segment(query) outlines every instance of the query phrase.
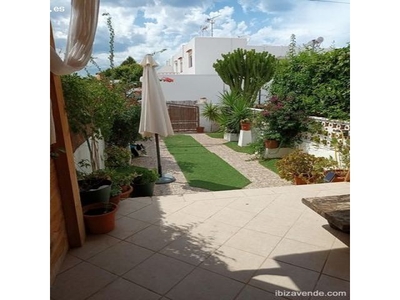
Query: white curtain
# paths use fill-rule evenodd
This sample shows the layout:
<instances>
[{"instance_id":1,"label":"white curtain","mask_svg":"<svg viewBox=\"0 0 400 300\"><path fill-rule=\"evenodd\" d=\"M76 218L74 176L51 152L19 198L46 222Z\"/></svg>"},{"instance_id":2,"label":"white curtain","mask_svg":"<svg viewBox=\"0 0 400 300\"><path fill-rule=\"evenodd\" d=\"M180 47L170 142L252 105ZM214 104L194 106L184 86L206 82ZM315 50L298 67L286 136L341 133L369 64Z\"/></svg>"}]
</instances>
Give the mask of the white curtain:
<instances>
[{"instance_id":1,"label":"white curtain","mask_svg":"<svg viewBox=\"0 0 400 300\"><path fill-rule=\"evenodd\" d=\"M70 24L64 61L60 58L54 48L50 47L50 58L51 72L57 75L66 75L80 70L84 68L90 59L92 52L92 48L97 26L99 7L99 0L72 0Z\"/></svg>"},{"instance_id":2,"label":"white curtain","mask_svg":"<svg viewBox=\"0 0 400 300\"><path fill-rule=\"evenodd\" d=\"M91 56L92 52L93 43L97 27L99 8L99 0L71 0L71 13L69 29L65 56L63 61L59 56L53 47L50 46L50 68L51 72L57 75L64 75L73 73L82 69L86 66ZM50 129L50 142L52 145L56 141L53 116L51 112Z\"/></svg>"}]
</instances>

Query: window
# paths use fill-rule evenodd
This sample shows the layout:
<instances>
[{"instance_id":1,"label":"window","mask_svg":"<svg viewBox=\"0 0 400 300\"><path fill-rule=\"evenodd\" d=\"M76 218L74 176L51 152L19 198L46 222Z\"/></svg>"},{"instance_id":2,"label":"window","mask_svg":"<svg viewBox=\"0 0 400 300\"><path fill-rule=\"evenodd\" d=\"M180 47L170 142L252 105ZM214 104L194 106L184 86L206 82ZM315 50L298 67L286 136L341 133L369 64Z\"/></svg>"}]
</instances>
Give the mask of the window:
<instances>
[{"instance_id":1,"label":"window","mask_svg":"<svg viewBox=\"0 0 400 300\"><path fill-rule=\"evenodd\" d=\"M187 52L188 56L188 66L190 69L193 65L192 54L192 50L188 50Z\"/></svg>"},{"instance_id":2,"label":"window","mask_svg":"<svg viewBox=\"0 0 400 300\"><path fill-rule=\"evenodd\" d=\"M179 62L179 72L182 73L183 71L183 62L182 57L180 57L178 58Z\"/></svg>"}]
</instances>

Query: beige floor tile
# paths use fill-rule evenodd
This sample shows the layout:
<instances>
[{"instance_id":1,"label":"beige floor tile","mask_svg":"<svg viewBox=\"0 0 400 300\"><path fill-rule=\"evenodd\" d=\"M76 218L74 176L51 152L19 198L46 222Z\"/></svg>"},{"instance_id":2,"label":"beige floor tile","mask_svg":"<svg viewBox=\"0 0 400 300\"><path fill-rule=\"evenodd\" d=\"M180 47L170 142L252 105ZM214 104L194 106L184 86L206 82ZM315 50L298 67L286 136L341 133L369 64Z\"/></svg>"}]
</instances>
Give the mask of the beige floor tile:
<instances>
[{"instance_id":1,"label":"beige floor tile","mask_svg":"<svg viewBox=\"0 0 400 300\"><path fill-rule=\"evenodd\" d=\"M327 226L322 226L326 229L331 231L329 232L333 232L336 237L336 239L333 244L332 249L336 249L339 248L344 249L342 248L347 248L348 252L350 252L350 234L348 233L341 232L341 231L330 228L329 225L325 225Z\"/></svg>"},{"instance_id":2,"label":"beige floor tile","mask_svg":"<svg viewBox=\"0 0 400 300\"><path fill-rule=\"evenodd\" d=\"M195 227L196 227L202 223L205 219L205 218L192 215L186 214L180 211L177 212L169 215L164 216L158 223L154 224L156 225L165 226L178 230L188 231Z\"/></svg>"},{"instance_id":3,"label":"beige floor tile","mask_svg":"<svg viewBox=\"0 0 400 300\"><path fill-rule=\"evenodd\" d=\"M214 198L218 199L223 198L241 198L246 196L244 190L228 190L224 191L221 191L212 193L214 194Z\"/></svg>"},{"instance_id":4,"label":"beige floor tile","mask_svg":"<svg viewBox=\"0 0 400 300\"><path fill-rule=\"evenodd\" d=\"M282 199L276 199L258 214L261 216L265 215L269 217L272 215L273 216L282 216L283 219L297 220L301 215L307 208L302 204L298 204L297 201L286 201Z\"/></svg>"},{"instance_id":5,"label":"beige floor tile","mask_svg":"<svg viewBox=\"0 0 400 300\"><path fill-rule=\"evenodd\" d=\"M127 238L126 241L133 243L140 246L154 251L158 251L160 250L173 241L181 236L182 233L180 231L167 227L152 225L143 230Z\"/></svg>"},{"instance_id":6,"label":"beige floor tile","mask_svg":"<svg viewBox=\"0 0 400 300\"><path fill-rule=\"evenodd\" d=\"M274 201L277 196L278 195L263 195L261 196L249 196L244 198L240 198L228 205L228 207L234 209L249 212L259 213L260 212L265 208L272 202Z\"/></svg>"},{"instance_id":7,"label":"beige floor tile","mask_svg":"<svg viewBox=\"0 0 400 300\"><path fill-rule=\"evenodd\" d=\"M268 188L269 191L274 193L279 194L292 193L298 191L298 186L296 185L289 185L285 186L273 187Z\"/></svg>"},{"instance_id":8,"label":"beige floor tile","mask_svg":"<svg viewBox=\"0 0 400 300\"><path fill-rule=\"evenodd\" d=\"M174 300L232 300L237 295L244 285L238 282L220 275L198 268L191 273L169 292L166 296Z\"/></svg>"},{"instance_id":9,"label":"beige floor tile","mask_svg":"<svg viewBox=\"0 0 400 300\"><path fill-rule=\"evenodd\" d=\"M258 215L249 222L245 227L247 229L253 230L270 234L283 237L288 231L292 227L296 220L296 216L285 214L278 214L272 211L268 211L268 213L264 211L264 213Z\"/></svg>"},{"instance_id":10,"label":"beige floor tile","mask_svg":"<svg viewBox=\"0 0 400 300\"><path fill-rule=\"evenodd\" d=\"M260 256L247 252L226 246L222 246L201 264L200 267L217 273L230 278L238 280L245 283L249 281L252 276L265 259L265 257Z\"/></svg>"},{"instance_id":11,"label":"beige floor tile","mask_svg":"<svg viewBox=\"0 0 400 300\"><path fill-rule=\"evenodd\" d=\"M120 240L111 236L101 234L103 235L87 235L84 245L82 247L70 249L69 254L70 254L79 258L85 260L116 244L120 242Z\"/></svg>"},{"instance_id":12,"label":"beige floor tile","mask_svg":"<svg viewBox=\"0 0 400 300\"><path fill-rule=\"evenodd\" d=\"M281 194L275 199L274 203L272 203L272 207L276 207L288 209L293 210L297 210L302 212L308 209L302 202L302 198L315 197L317 193L315 192L304 192L298 193L298 191L296 192Z\"/></svg>"},{"instance_id":13,"label":"beige floor tile","mask_svg":"<svg viewBox=\"0 0 400 300\"><path fill-rule=\"evenodd\" d=\"M210 217L215 214L222 209L223 209L223 207L216 204L205 203L202 201L196 201L179 211L179 212L184 214L188 214L206 219Z\"/></svg>"},{"instance_id":14,"label":"beige floor tile","mask_svg":"<svg viewBox=\"0 0 400 300\"><path fill-rule=\"evenodd\" d=\"M194 269L194 266L161 254L156 254L139 265L138 265L123 276L123 277L148 289L160 294L164 294L180 281Z\"/></svg>"},{"instance_id":15,"label":"beige floor tile","mask_svg":"<svg viewBox=\"0 0 400 300\"><path fill-rule=\"evenodd\" d=\"M246 285L239 295L235 300L275 300L284 299L282 298L276 297L274 294L248 285Z\"/></svg>"},{"instance_id":16,"label":"beige floor tile","mask_svg":"<svg viewBox=\"0 0 400 300\"><path fill-rule=\"evenodd\" d=\"M326 264L323 270L324 274L339 278L345 280L350 280L350 253L346 247L341 249L332 249L329 254Z\"/></svg>"},{"instance_id":17,"label":"beige floor tile","mask_svg":"<svg viewBox=\"0 0 400 300\"><path fill-rule=\"evenodd\" d=\"M135 284L125 279L120 278L115 281L101 290L87 300L148 300L158 300L161 296L157 294Z\"/></svg>"},{"instance_id":18,"label":"beige floor tile","mask_svg":"<svg viewBox=\"0 0 400 300\"><path fill-rule=\"evenodd\" d=\"M117 213L117 215L121 215L125 216L129 214L152 204L151 200L146 201L148 202L142 201L137 201L136 198L127 198L127 199L120 201L119 206Z\"/></svg>"},{"instance_id":19,"label":"beige floor tile","mask_svg":"<svg viewBox=\"0 0 400 300\"><path fill-rule=\"evenodd\" d=\"M215 196L213 192L198 192L200 193L184 194L183 197L184 197L186 201L195 201L209 199L215 199Z\"/></svg>"},{"instance_id":20,"label":"beige floor tile","mask_svg":"<svg viewBox=\"0 0 400 300\"><path fill-rule=\"evenodd\" d=\"M68 253L67 254L60 268L59 273L61 273L73 267L82 262L82 260Z\"/></svg>"},{"instance_id":21,"label":"beige floor tile","mask_svg":"<svg viewBox=\"0 0 400 300\"><path fill-rule=\"evenodd\" d=\"M339 195L350 194L350 192L348 188L339 188L337 189L326 190L322 190L316 195L319 197L329 196L334 195ZM335 182L334 184L336 184Z\"/></svg>"},{"instance_id":22,"label":"beige floor tile","mask_svg":"<svg viewBox=\"0 0 400 300\"><path fill-rule=\"evenodd\" d=\"M164 215L168 215L173 213L179 211L185 207L191 204L191 202L185 201L179 201L175 200L171 201L166 201L162 200L164 201L157 201L153 204L157 206L158 206L160 210Z\"/></svg>"},{"instance_id":23,"label":"beige floor tile","mask_svg":"<svg viewBox=\"0 0 400 300\"><path fill-rule=\"evenodd\" d=\"M331 186L328 186L334 183L320 183L318 184L314 184L300 185L298 186L299 190L306 191L320 191L325 190Z\"/></svg>"},{"instance_id":24,"label":"beige floor tile","mask_svg":"<svg viewBox=\"0 0 400 300\"><path fill-rule=\"evenodd\" d=\"M210 220L212 220L224 223L235 226L242 227L244 226L252 219L258 214L254 212L248 212L230 208L226 207L225 207L210 218Z\"/></svg>"},{"instance_id":25,"label":"beige floor tile","mask_svg":"<svg viewBox=\"0 0 400 300\"><path fill-rule=\"evenodd\" d=\"M319 277L319 273L314 271L309 270L288 264L271 259L267 259L253 277L249 284L260 288L275 294L276 292L293 291L312 291ZM301 299L308 299L309 297L290 297L288 298Z\"/></svg>"},{"instance_id":26,"label":"beige floor tile","mask_svg":"<svg viewBox=\"0 0 400 300\"><path fill-rule=\"evenodd\" d=\"M153 196L152 199L153 202L164 202L162 201L171 202L187 202L183 195L167 195L165 196Z\"/></svg>"},{"instance_id":27,"label":"beige floor tile","mask_svg":"<svg viewBox=\"0 0 400 300\"><path fill-rule=\"evenodd\" d=\"M239 231L241 227L239 227L208 219L198 226L192 229L189 235L194 238L198 238L199 240L203 241L212 245L221 245L224 243Z\"/></svg>"},{"instance_id":28,"label":"beige floor tile","mask_svg":"<svg viewBox=\"0 0 400 300\"><path fill-rule=\"evenodd\" d=\"M160 253L193 265L197 266L211 255L220 245L212 245L206 240L186 235L184 235L179 238L168 245L160 251Z\"/></svg>"},{"instance_id":29,"label":"beige floor tile","mask_svg":"<svg viewBox=\"0 0 400 300\"><path fill-rule=\"evenodd\" d=\"M207 199L199 201L197 202L200 202L206 205L213 206L225 207L231 203L240 198L229 197L227 198L223 198Z\"/></svg>"},{"instance_id":30,"label":"beige floor tile","mask_svg":"<svg viewBox=\"0 0 400 300\"><path fill-rule=\"evenodd\" d=\"M51 289L51 298L57 300L81 300L85 299L113 281L118 277L100 268L85 262L82 262L74 267L58 275Z\"/></svg>"},{"instance_id":31,"label":"beige floor tile","mask_svg":"<svg viewBox=\"0 0 400 300\"><path fill-rule=\"evenodd\" d=\"M143 221L149 223L155 223L161 220L165 214L165 213L161 211L159 206L154 204L153 204L143 208L132 213L128 214L128 217Z\"/></svg>"},{"instance_id":32,"label":"beige floor tile","mask_svg":"<svg viewBox=\"0 0 400 300\"><path fill-rule=\"evenodd\" d=\"M302 242L322 247L329 249L331 248L336 238L328 231L323 227L325 222L318 214L312 214L312 212L307 212L307 214L301 216L287 233L285 237ZM307 215L312 216L307 219Z\"/></svg>"},{"instance_id":33,"label":"beige floor tile","mask_svg":"<svg viewBox=\"0 0 400 300\"><path fill-rule=\"evenodd\" d=\"M121 241L121 242L109 248L88 260L93 264L109 271L117 275L121 275L133 268L135 266L151 256L154 252L132 244L127 242Z\"/></svg>"},{"instance_id":34,"label":"beige floor tile","mask_svg":"<svg viewBox=\"0 0 400 300\"><path fill-rule=\"evenodd\" d=\"M334 300L346 300L350 299L350 282L328 276L322 275L317 284L315 290L325 293L324 297L316 296L311 298L311 300L327 299ZM326 295L331 292L331 296Z\"/></svg>"},{"instance_id":35,"label":"beige floor tile","mask_svg":"<svg viewBox=\"0 0 400 300\"><path fill-rule=\"evenodd\" d=\"M313 245L300 242L288 239L283 239L272 252L268 257L280 261L285 262L290 264L320 272L324 266L330 251L324 248Z\"/></svg>"},{"instance_id":36,"label":"beige floor tile","mask_svg":"<svg viewBox=\"0 0 400 300\"><path fill-rule=\"evenodd\" d=\"M121 217L114 222L116 222L115 227L115 229L108 233L110 235L116 238L123 239L124 239L135 233L140 231L145 228L151 225L152 224L148 223L128 217Z\"/></svg>"},{"instance_id":37,"label":"beige floor tile","mask_svg":"<svg viewBox=\"0 0 400 300\"><path fill-rule=\"evenodd\" d=\"M255 254L263 257L267 257L281 240L281 237L276 236L265 233L255 231L247 229L242 229L227 241L224 245Z\"/></svg>"},{"instance_id":38,"label":"beige floor tile","mask_svg":"<svg viewBox=\"0 0 400 300\"><path fill-rule=\"evenodd\" d=\"M274 191L269 188L256 188L254 189L244 189L243 192L246 196L258 196L273 195L277 195Z\"/></svg>"}]
</instances>

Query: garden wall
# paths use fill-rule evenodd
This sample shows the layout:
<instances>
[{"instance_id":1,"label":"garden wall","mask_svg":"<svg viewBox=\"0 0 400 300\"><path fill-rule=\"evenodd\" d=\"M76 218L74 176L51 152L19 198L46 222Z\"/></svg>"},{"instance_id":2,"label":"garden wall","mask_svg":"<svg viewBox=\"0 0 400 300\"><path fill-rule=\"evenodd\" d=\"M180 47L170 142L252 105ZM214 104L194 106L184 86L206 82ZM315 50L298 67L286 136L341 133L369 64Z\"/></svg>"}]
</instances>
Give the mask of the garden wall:
<instances>
[{"instance_id":1,"label":"garden wall","mask_svg":"<svg viewBox=\"0 0 400 300\"><path fill-rule=\"evenodd\" d=\"M75 150L74 155L75 166L77 170L87 173L91 172L91 168L88 168L84 169L80 168L78 164L81 160L86 159L90 162L90 154L86 141L85 141ZM99 167L100 169L104 168L104 154L105 144L104 140L97 140L98 151L98 155Z\"/></svg>"},{"instance_id":2,"label":"garden wall","mask_svg":"<svg viewBox=\"0 0 400 300\"><path fill-rule=\"evenodd\" d=\"M341 143L347 144L346 137L350 137L350 123L346 121L336 120L331 120L326 118L316 117L309 117L322 126L314 133L302 133L302 143L297 146L297 147L310 154L320 157L333 158L338 162L340 167L343 165L343 156L339 150ZM283 149L266 149L264 156L266 158L271 158L282 157L290 153L288 147Z\"/></svg>"},{"instance_id":3,"label":"garden wall","mask_svg":"<svg viewBox=\"0 0 400 300\"><path fill-rule=\"evenodd\" d=\"M320 131L316 133L309 133L303 134L302 138L303 142L298 147L306 152L314 155L320 157L324 157L328 158L331 157L340 163L341 165L343 158L338 148L338 143L342 143L345 142L346 137L350 137L350 122L337 120L330 120L325 118L315 117L310 117L316 121L323 126Z\"/></svg>"}]
</instances>

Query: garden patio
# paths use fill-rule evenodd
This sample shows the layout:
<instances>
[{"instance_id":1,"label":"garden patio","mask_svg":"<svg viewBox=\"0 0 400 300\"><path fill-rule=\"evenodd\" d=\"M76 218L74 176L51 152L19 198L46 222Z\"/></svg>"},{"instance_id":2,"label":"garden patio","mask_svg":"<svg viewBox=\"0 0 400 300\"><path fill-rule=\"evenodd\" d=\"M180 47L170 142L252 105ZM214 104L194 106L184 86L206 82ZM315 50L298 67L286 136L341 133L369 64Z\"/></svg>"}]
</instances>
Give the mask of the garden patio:
<instances>
[{"instance_id":1,"label":"garden patio","mask_svg":"<svg viewBox=\"0 0 400 300\"><path fill-rule=\"evenodd\" d=\"M98 148L94 140L101 136L110 149L103 149L107 155L106 167L111 166L112 156L108 151L114 147L127 151L126 146L138 140L127 128L137 135L140 106L135 99L128 99L125 89L132 83L110 86L112 76L82 78L74 73L62 61L60 65L52 64L50 79L51 112L50 209L51 234L50 239L50 298L55 299L253 299L320 299L324 292L325 298L349 299L349 235L332 229L327 224L326 220L303 204L302 198L349 194L350 186L348 182L294 186L285 182L267 187L253 186L235 190L214 192L188 189L173 195L168 194L126 199L119 204L115 228L102 235L86 235L78 178L76 161L85 163L85 159L77 155L79 145L86 139L90 161L90 172L94 173L102 168L96 152ZM296 125L286 121L274 125L280 129L281 144L289 145L296 140L305 129L301 122L315 111L321 111L319 105L310 105L308 111L302 109L304 104L301 97L291 97L290 89L274 100L268 112L269 128L259 122L267 138L277 119L291 120L292 112L296 110ZM248 118L256 95L261 86L252 86L250 90L238 91L232 85L233 94L227 94L222 109L222 129L238 130L241 121ZM264 64L259 61L256 65L266 67L265 83L271 79L272 73L267 69L275 64ZM349 49L334 51L348 60ZM289 59L294 63L300 63L307 57ZM132 176L143 178L145 173L132 172ZM76 143L75 136L85 137L80 143ZM239 115L232 107L244 108ZM346 78L342 81L346 92L348 88ZM55 48L51 29L50 44ZM93 41L87 40L85 44L89 49ZM346 96L343 102L347 105L350 100ZM338 116L327 111L332 119ZM118 189L123 185L115 179ZM277 72L277 84L282 73ZM52 55L60 61L54 50ZM244 58L236 55L235 60ZM267 178L257 175L253 178ZM246 176L255 175L250 171ZM123 131L117 130L127 125ZM125 165L129 164L129 154ZM312 57L317 53L309 52Z\"/></svg>"},{"instance_id":2,"label":"garden patio","mask_svg":"<svg viewBox=\"0 0 400 300\"><path fill-rule=\"evenodd\" d=\"M119 208L116 228L107 235L88 235L83 247L70 249L51 289L51 299L183 299L349 299L350 282L350 235L330 228L326 220L301 203L303 197L319 197L331 195L349 194L350 182L275 187L214 192L197 192L192 194L131 198L122 201ZM321 297L322 293L333 292L332 297ZM296 296L293 292L304 292L303 296Z\"/></svg>"}]
</instances>

